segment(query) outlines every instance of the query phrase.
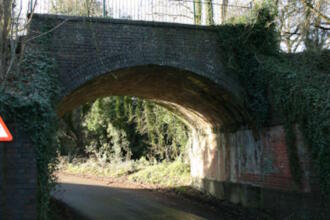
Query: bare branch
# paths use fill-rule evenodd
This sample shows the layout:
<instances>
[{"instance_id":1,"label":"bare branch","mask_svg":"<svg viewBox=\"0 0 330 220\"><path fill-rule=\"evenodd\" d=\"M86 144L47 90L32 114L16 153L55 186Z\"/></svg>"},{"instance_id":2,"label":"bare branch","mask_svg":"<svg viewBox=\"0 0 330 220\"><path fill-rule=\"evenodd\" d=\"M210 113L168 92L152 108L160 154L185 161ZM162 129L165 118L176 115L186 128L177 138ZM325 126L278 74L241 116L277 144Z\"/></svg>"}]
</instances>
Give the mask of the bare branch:
<instances>
[{"instance_id":1,"label":"bare branch","mask_svg":"<svg viewBox=\"0 0 330 220\"><path fill-rule=\"evenodd\" d=\"M310 9L313 13L320 17L324 19L329 23L330 23L330 18L325 15L318 10L313 7L313 5L305 0L303 0L304 5Z\"/></svg>"}]
</instances>

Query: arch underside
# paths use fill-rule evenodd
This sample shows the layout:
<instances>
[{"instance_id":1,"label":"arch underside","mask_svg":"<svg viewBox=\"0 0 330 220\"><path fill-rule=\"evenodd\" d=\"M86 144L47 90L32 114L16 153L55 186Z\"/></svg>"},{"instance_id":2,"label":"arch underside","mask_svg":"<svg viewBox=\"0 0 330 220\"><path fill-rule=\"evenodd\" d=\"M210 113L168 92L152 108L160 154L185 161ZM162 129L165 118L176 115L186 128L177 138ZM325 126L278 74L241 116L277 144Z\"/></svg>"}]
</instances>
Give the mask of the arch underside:
<instances>
[{"instance_id":1,"label":"arch underside","mask_svg":"<svg viewBox=\"0 0 330 220\"><path fill-rule=\"evenodd\" d=\"M219 128L224 126L229 127L243 125L247 123L247 115L241 104L234 97L230 92L208 79L188 71L166 66L150 65L139 66L121 69L104 74L89 80L73 91L68 93L60 102L57 111L60 116L80 105L98 98L110 96L133 96L152 100L168 108L178 114L190 124L194 127L199 127L199 124L207 123L214 128Z\"/></svg>"},{"instance_id":2,"label":"arch underside","mask_svg":"<svg viewBox=\"0 0 330 220\"><path fill-rule=\"evenodd\" d=\"M230 130L245 126L248 122L247 112L242 106L233 93L227 89L198 74L189 71L167 66L153 65L139 66L124 68L98 75L94 73L80 77L77 81L83 81L79 87L70 92L70 87L64 85L64 91L68 94L59 103L57 111L60 116L80 105L94 100L98 98L110 96L133 96L151 100L167 108L181 118L189 127L191 131L188 147L190 156L191 168L191 173L192 177L199 177L212 176L214 172L214 166L220 165L218 161L224 161L220 168L215 168L222 174L218 177L224 180L228 178L228 161L228 153L222 153L224 158L218 159L217 149L222 146L229 152L230 147L228 148L223 145L224 141L220 134L224 130Z\"/></svg>"}]
</instances>

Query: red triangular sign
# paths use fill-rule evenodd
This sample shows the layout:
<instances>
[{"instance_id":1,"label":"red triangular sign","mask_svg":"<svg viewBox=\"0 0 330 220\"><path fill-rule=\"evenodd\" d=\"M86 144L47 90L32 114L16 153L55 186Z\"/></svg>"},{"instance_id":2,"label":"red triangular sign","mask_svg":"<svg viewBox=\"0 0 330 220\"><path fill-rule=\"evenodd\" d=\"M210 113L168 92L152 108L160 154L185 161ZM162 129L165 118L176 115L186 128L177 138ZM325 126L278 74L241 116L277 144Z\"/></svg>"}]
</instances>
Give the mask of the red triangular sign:
<instances>
[{"instance_id":1,"label":"red triangular sign","mask_svg":"<svg viewBox=\"0 0 330 220\"><path fill-rule=\"evenodd\" d=\"M8 142L13 140L13 138L7 127L4 122L2 118L1 117L0 115L0 142Z\"/></svg>"}]
</instances>

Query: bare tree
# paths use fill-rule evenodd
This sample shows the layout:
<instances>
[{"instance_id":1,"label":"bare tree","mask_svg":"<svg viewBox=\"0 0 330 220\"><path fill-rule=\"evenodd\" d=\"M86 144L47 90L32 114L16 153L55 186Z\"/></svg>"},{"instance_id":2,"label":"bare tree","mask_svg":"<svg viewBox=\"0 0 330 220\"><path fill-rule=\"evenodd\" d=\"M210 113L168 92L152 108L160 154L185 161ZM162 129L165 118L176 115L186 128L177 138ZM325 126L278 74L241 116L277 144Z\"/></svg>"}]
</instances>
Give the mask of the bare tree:
<instances>
[{"instance_id":1,"label":"bare tree","mask_svg":"<svg viewBox=\"0 0 330 220\"><path fill-rule=\"evenodd\" d=\"M24 46L21 40L21 36L26 30L30 22L30 19L22 19L23 12L22 11L22 0L0 0L0 83L4 82L8 77L15 69L19 64L22 59ZM18 48L21 48L21 51L18 51Z\"/></svg>"},{"instance_id":2,"label":"bare tree","mask_svg":"<svg viewBox=\"0 0 330 220\"><path fill-rule=\"evenodd\" d=\"M329 43L329 31L330 19L322 12L326 7L327 3L326 0L317 0L308 2L304 0L303 2L304 8L305 21L302 27L302 36L305 48L309 50L320 50L325 47L328 47L327 43ZM322 25L325 24L325 26Z\"/></svg>"},{"instance_id":3,"label":"bare tree","mask_svg":"<svg viewBox=\"0 0 330 220\"><path fill-rule=\"evenodd\" d=\"M279 0L277 2L278 12L278 27L281 37L282 45L286 51L290 53L305 49L319 50L323 48L329 48L329 18L324 15L329 13L329 10L327 0L312 0L308 1L304 0L288 0L290 1Z\"/></svg>"}]
</instances>

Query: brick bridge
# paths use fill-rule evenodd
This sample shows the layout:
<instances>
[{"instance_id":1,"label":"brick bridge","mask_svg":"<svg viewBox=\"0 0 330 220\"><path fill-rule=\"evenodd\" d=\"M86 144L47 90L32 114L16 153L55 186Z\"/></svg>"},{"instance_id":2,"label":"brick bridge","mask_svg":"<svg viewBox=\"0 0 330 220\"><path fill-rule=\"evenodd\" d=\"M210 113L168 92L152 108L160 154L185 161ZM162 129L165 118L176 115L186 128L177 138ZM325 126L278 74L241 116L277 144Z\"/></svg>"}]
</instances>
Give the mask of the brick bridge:
<instances>
[{"instance_id":1,"label":"brick bridge","mask_svg":"<svg viewBox=\"0 0 330 220\"><path fill-rule=\"evenodd\" d=\"M112 95L136 96L154 100L176 112L189 124L192 130L191 156L191 172L194 186L219 198L248 206L271 209L280 215L308 206L312 194L307 151L300 136L297 137L299 159L303 170L303 183L301 187L296 186L291 175L283 128L275 119L269 126L256 133L248 128L251 120L243 102L245 95L237 80L229 73L225 72L221 55L227 51L221 51L217 44L219 40L217 30L211 27L119 20L112 20L100 18L63 17L52 15L34 15L29 35L40 34L45 26L57 28L50 34L50 44L47 49L33 40L29 46L48 50L50 56L55 57L59 71L59 78L63 88L62 96L59 102L57 112L61 115L79 105L97 98ZM35 199L36 177L33 148L25 136L17 137L13 143L6 144L8 151L0 153L2 158L6 159L8 165L1 168L5 171L0 178L7 179L6 188L16 196L3 197L2 205L13 218L25 213L26 218L34 215Z\"/></svg>"}]
</instances>

